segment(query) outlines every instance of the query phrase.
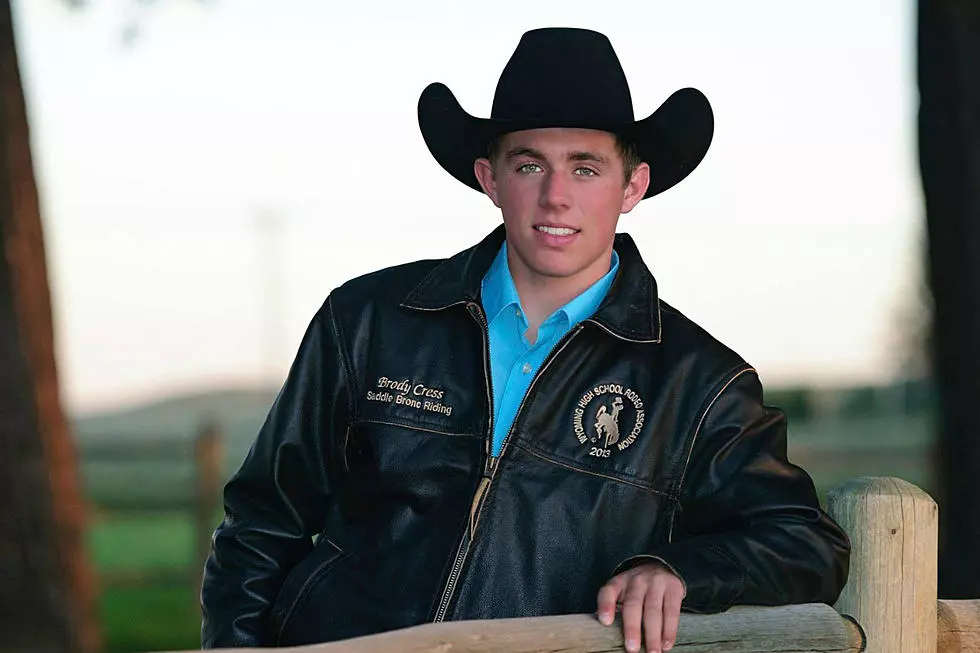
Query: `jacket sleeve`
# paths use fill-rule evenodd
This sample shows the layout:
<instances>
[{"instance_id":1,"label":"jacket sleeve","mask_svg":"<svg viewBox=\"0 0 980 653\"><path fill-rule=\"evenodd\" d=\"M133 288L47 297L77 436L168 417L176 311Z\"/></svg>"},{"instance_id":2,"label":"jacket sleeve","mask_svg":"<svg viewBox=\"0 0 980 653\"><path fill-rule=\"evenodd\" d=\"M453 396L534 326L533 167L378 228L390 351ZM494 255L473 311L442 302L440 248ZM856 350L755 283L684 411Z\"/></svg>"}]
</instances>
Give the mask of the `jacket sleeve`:
<instances>
[{"instance_id":1,"label":"jacket sleeve","mask_svg":"<svg viewBox=\"0 0 980 653\"><path fill-rule=\"evenodd\" d=\"M735 604L776 605L815 602L834 603L847 580L850 545L846 534L820 509L813 483L804 470L789 463L786 454L786 419L781 411L763 406L761 385L754 370L746 368L735 373L706 399L707 404L695 429L681 483L679 501L670 527L672 535L669 543L648 554L629 559L617 567L616 573L650 559L662 562L683 580L688 590L682 606L687 610L706 613L723 611Z\"/></svg>"},{"instance_id":2,"label":"jacket sleeve","mask_svg":"<svg viewBox=\"0 0 980 653\"><path fill-rule=\"evenodd\" d=\"M343 361L329 297L308 328L289 374L244 462L224 487L224 518L213 535L201 589L203 648L273 646L275 637L270 627L270 611L288 572L312 549L312 538L321 531L329 495L330 443L345 433L349 411L349 395Z\"/></svg>"}]
</instances>

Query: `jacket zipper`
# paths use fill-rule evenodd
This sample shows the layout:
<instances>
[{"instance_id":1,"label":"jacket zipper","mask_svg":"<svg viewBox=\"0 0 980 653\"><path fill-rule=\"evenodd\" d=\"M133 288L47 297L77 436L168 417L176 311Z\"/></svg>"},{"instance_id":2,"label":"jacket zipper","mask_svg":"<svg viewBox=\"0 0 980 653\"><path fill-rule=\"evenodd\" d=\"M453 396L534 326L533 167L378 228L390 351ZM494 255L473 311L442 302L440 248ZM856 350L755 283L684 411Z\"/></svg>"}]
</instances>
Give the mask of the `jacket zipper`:
<instances>
[{"instance_id":1,"label":"jacket zipper","mask_svg":"<svg viewBox=\"0 0 980 653\"><path fill-rule=\"evenodd\" d=\"M484 334L484 367L490 417L488 421L489 434L485 439L485 459L483 475L472 500L468 524L463 536L460 541L451 571L433 621L437 623L443 621L455 591L456 585L475 533L483 499L496 474L499 459L505 454L513 429L513 422L504 439L499 456L490 456L490 445L493 434L493 404L492 381L490 373L488 324L481 308L476 303L469 303L468 307L471 314L478 318ZM539 377L543 374L551 363L583 327L579 324L559 341L543 362L542 367L532 380L515 414L515 424L523 409L526 401Z\"/></svg>"},{"instance_id":2,"label":"jacket zipper","mask_svg":"<svg viewBox=\"0 0 980 653\"><path fill-rule=\"evenodd\" d=\"M465 531L460 541L451 570L436 612L433 622L437 623L443 621L457 583L459 575L469 549L469 545L475 526L475 518L478 506L489 483L490 452L493 430L494 412L492 382L490 375L488 324L480 306L474 302L468 302L467 306L468 312L478 321L483 337L483 356L485 383L488 403L488 435L484 439L484 469L470 508L470 517Z\"/></svg>"}]
</instances>

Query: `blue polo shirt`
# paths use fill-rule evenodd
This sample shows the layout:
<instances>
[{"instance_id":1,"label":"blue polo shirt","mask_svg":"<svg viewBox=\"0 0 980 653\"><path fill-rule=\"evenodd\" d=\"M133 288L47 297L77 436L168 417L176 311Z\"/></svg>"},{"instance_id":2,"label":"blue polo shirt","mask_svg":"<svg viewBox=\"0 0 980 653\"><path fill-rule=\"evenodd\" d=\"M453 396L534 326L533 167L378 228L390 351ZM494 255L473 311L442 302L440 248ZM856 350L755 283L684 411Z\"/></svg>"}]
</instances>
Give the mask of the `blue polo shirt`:
<instances>
[{"instance_id":1,"label":"blue polo shirt","mask_svg":"<svg viewBox=\"0 0 980 653\"><path fill-rule=\"evenodd\" d=\"M489 327L489 350L493 397L494 423L493 427L492 454L498 456L521 403L534 377L548 355L560 339L573 327L596 311L608 292L619 266L619 256L613 251L609 272L582 293L550 315L540 326L535 343L531 345L525 337L528 325L507 261L507 247L505 242L484 277L482 283L482 301Z\"/></svg>"}]
</instances>

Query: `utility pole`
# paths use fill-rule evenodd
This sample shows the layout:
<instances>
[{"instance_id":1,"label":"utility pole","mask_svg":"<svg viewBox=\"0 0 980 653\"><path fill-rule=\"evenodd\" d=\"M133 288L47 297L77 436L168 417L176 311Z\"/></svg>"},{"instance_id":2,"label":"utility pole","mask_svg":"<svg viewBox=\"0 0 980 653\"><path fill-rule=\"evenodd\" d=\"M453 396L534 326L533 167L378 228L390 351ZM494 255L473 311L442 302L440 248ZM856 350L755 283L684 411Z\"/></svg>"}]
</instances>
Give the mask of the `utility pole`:
<instances>
[{"instance_id":1,"label":"utility pole","mask_svg":"<svg viewBox=\"0 0 980 653\"><path fill-rule=\"evenodd\" d=\"M281 381L279 371L281 366L282 344L284 339L283 324L286 308L283 272L283 244L282 240L284 221L280 215L270 209L262 209L255 215L255 222L257 238L256 247L258 283L258 296L260 316L260 382L264 385L278 385Z\"/></svg>"}]
</instances>

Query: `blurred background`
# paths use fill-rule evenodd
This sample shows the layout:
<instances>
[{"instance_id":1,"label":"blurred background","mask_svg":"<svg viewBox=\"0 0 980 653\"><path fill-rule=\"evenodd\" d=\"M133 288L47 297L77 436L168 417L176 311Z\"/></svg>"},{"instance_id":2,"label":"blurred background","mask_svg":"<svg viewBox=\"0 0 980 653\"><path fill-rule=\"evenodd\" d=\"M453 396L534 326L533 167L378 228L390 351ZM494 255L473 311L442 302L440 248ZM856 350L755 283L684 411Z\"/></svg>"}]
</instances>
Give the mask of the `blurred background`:
<instances>
[{"instance_id":1,"label":"blurred background","mask_svg":"<svg viewBox=\"0 0 980 653\"><path fill-rule=\"evenodd\" d=\"M967 437L970 425L943 419L933 322L934 291L927 282L929 232L920 165L939 164L940 197L969 199L955 172L977 171L979 130L952 133L949 119L939 117L934 150L918 147L920 39L926 11L913 0L744 1L465 2L461 0L329 2L312 0L8 0L2 70L6 179L0 193L6 249L3 331L9 356L0 360L2 402L5 537L19 537L21 574L9 566L2 573L37 592L36 577L55 587L37 601L0 604L0 618L9 627L17 614L59 614L66 626L48 629L52 650L131 651L198 648L200 620L197 595L209 534L220 518L220 486L241 462L269 407L309 320L332 288L354 275L412 260L447 256L476 242L500 221L490 201L445 175L428 153L417 128L416 101L426 83L442 80L472 115L488 116L496 79L524 30L547 25L590 27L610 36L630 81L637 118L647 116L675 89L693 85L708 95L716 115L716 137L704 162L686 182L624 216L619 229L633 234L666 299L758 367L771 403L790 415L790 459L810 469L820 492L857 475L898 475L943 498L958 494L945 483L944 450L969 466L973 449L936 446L948 432ZM953 62L966 56L977 71L978 50L956 50L954 37L935 39L937 106L954 114L963 94L943 96L940 82L970 86ZM934 20L968 43L978 9ZM965 266L952 218L946 262ZM972 158L940 156L944 147L973 142ZM960 205L929 202L930 216L955 213ZM41 637L21 620L28 643ZM977 204L959 212L978 222ZM970 339L971 327L950 331Z\"/></svg>"}]
</instances>

